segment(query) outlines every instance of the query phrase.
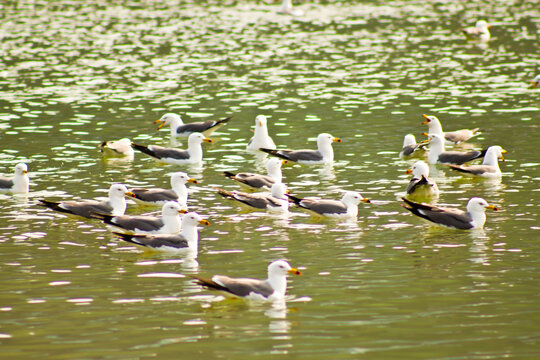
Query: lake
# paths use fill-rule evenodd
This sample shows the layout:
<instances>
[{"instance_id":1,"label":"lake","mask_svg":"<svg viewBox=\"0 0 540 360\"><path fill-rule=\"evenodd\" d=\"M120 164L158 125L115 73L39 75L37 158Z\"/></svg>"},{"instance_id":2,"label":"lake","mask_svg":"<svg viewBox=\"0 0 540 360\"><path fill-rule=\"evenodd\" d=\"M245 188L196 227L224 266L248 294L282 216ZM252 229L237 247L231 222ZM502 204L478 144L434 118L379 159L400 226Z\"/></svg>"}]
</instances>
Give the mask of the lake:
<instances>
[{"instance_id":1,"label":"lake","mask_svg":"<svg viewBox=\"0 0 540 360\"><path fill-rule=\"evenodd\" d=\"M28 163L31 181L29 196L0 194L1 347L4 359L52 358L56 359L239 358L351 359L537 359L540 355L539 321L540 183L540 89L529 89L529 81L540 72L538 1L489 2L485 1L302 1L296 5L305 14L295 17L278 14L278 1L74 1L12 1L0 5L1 22L0 103L0 173L10 177L17 162ZM134 187L169 187L169 173L183 170L200 182L190 186L189 207L212 223L201 229L198 258L146 251L117 240L101 222L65 216L38 205L38 199L61 200L103 198L112 182ZM467 178L438 164L431 169L441 191L438 204L464 209L468 198L479 195L502 210L488 213L484 231L461 231L432 226L399 206L410 178L405 172L415 160L398 158L405 133L423 140L422 114L437 115L446 130L480 127L482 134L455 148L463 150L498 145L508 150L501 182ZM245 151L258 114L267 115L270 133L279 148L314 148L318 133L328 132L344 141L334 144L335 162L331 166L288 164L283 167L284 181L294 195L339 199L344 190L356 190L373 203L360 205L358 221L320 220L293 206L286 216L246 210L219 196L214 188L239 189L239 185L221 175L223 171L265 171L265 157ZM164 164L138 152L132 161L103 158L97 146L103 141L127 137L140 144L170 146L169 129L158 131L153 122L167 112L180 113L186 122L234 117L213 135L214 144L204 144L204 161L201 167ZM267 263L284 258L304 274L289 278L286 303L270 304L224 298L195 284L189 275L265 278ZM465 41L460 28L474 25L479 18L491 23L492 40L486 44ZM129 200L127 214L155 212L160 207L142 207Z\"/></svg>"}]
</instances>

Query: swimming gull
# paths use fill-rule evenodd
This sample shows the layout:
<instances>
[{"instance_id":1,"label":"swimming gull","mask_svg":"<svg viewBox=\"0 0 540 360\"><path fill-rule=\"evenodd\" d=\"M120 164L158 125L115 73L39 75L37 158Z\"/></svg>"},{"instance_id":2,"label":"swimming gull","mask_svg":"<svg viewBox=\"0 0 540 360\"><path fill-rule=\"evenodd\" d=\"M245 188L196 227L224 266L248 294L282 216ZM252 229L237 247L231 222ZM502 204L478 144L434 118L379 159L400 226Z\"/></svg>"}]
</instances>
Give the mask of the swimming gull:
<instances>
[{"instance_id":1,"label":"swimming gull","mask_svg":"<svg viewBox=\"0 0 540 360\"><path fill-rule=\"evenodd\" d=\"M341 200L307 198L301 198L291 195L287 195L296 205L317 215L323 216L340 218L343 217L357 217L358 213L358 204L361 202L370 203L369 199L363 197L360 193L352 191L346 191Z\"/></svg>"},{"instance_id":2,"label":"swimming gull","mask_svg":"<svg viewBox=\"0 0 540 360\"><path fill-rule=\"evenodd\" d=\"M106 224L134 233L155 234L175 234L179 233L181 229L182 221L180 214L185 213L185 209L178 202L170 201L164 204L162 208L162 214L160 217L141 215L136 216L124 215L117 216L95 212L91 217L102 220Z\"/></svg>"},{"instance_id":3,"label":"swimming gull","mask_svg":"<svg viewBox=\"0 0 540 360\"><path fill-rule=\"evenodd\" d=\"M266 116L262 115L258 115L255 120L255 125L254 136L250 139L248 143L247 148L249 150L255 151L261 148L275 149L276 145L272 139L268 134L267 124L267 120Z\"/></svg>"},{"instance_id":4,"label":"swimming gull","mask_svg":"<svg viewBox=\"0 0 540 360\"><path fill-rule=\"evenodd\" d=\"M487 150L482 164L478 165L462 166L449 164L448 166L453 169L469 175L488 178L500 178L502 175L501 171L499 167L498 160L500 157L504 161L503 153L507 153L508 152L499 146L490 146Z\"/></svg>"},{"instance_id":5,"label":"swimming gull","mask_svg":"<svg viewBox=\"0 0 540 360\"><path fill-rule=\"evenodd\" d=\"M134 151L131 145L131 140L127 138L123 138L119 140L104 141L99 145L100 149L104 156L109 157L123 157L134 158Z\"/></svg>"},{"instance_id":6,"label":"swimming gull","mask_svg":"<svg viewBox=\"0 0 540 360\"><path fill-rule=\"evenodd\" d=\"M245 172L235 173L230 172L226 171L222 174L231 179L239 182L250 187L258 189L264 188L265 189L270 189L274 183L278 183L282 181L282 175L281 166L288 161L277 158L270 158L267 163L267 175L258 174Z\"/></svg>"},{"instance_id":7,"label":"swimming gull","mask_svg":"<svg viewBox=\"0 0 540 360\"><path fill-rule=\"evenodd\" d=\"M406 157L414 155L415 152L419 150L425 150L425 146L427 146L427 141L424 141L417 143L415 137L411 134L407 134L404 138L402 149L399 154L399 157Z\"/></svg>"},{"instance_id":8,"label":"swimming gull","mask_svg":"<svg viewBox=\"0 0 540 360\"><path fill-rule=\"evenodd\" d=\"M14 178L0 178L0 192L23 193L29 193L29 187L28 166L24 163L20 163L15 166L14 171Z\"/></svg>"},{"instance_id":9,"label":"swimming gull","mask_svg":"<svg viewBox=\"0 0 540 360\"><path fill-rule=\"evenodd\" d=\"M228 191L220 188L216 188L219 194L226 198L229 198L239 202L252 208L277 212L283 212L288 210L288 200L285 196L287 192L287 188L285 184L281 183L274 183L271 188L271 194L253 193L247 193L239 191Z\"/></svg>"},{"instance_id":10,"label":"swimming gull","mask_svg":"<svg viewBox=\"0 0 540 360\"><path fill-rule=\"evenodd\" d=\"M332 142L342 142L342 140L327 133L318 134L317 141L318 150L281 150L262 148L260 150L283 159L304 164L313 164L330 163L333 161L334 155L332 146Z\"/></svg>"},{"instance_id":11,"label":"swimming gull","mask_svg":"<svg viewBox=\"0 0 540 360\"><path fill-rule=\"evenodd\" d=\"M475 27L469 27L461 29L462 33L468 38L466 39L482 42L489 42L491 35L489 29L491 26L487 22L483 20L476 21Z\"/></svg>"},{"instance_id":12,"label":"swimming gull","mask_svg":"<svg viewBox=\"0 0 540 360\"><path fill-rule=\"evenodd\" d=\"M109 198L105 201L97 201L93 200L85 201L67 201L57 202L40 199L39 201L41 205L60 212L80 216L86 218L92 218L92 214L95 213L111 214L116 216L123 215L127 206L126 204L125 195L132 195L124 184L112 184L109 190Z\"/></svg>"},{"instance_id":13,"label":"swimming gull","mask_svg":"<svg viewBox=\"0 0 540 360\"><path fill-rule=\"evenodd\" d=\"M143 188L131 188L132 197L136 200L146 203L157 204L161 205L168 201L175 201L187 206L188 192L186 185L188 182L196 184L199 183L184 172L176 172L171 175L170 182L172 189L152 188L147 189Z\"/></svg>"},{"instance_id":14,"label":"swimming gull","mask_svg":"<svg viewBox=\"0 0 540 360\"><path fill-rule=\"evenodd\" d=\"M188 150L183 150L153 145L145 146L136 144L132 144L132 147L152 157L168 163L181 165L184 164L196 164L202 162L203 154L201 143L206 142L212 143L212 140L211 140L200 133L192 133L188 139Z\"/></svg>"},{"instance_id":15,"label":"swimming gull","mask_svg":"<svg viewBox=\"0 0 540 360\"><path fill-rule=\"evenodd\" d=\"M283 260L278 260L271 263L268 267L268 278L263 280L248 278L233 278L223 275L215 275L210 279L197 276L192 276L196 279L196 283L210 289L219 291L231 296L244 298L252 300L263 300L274 301L284 299L286 293L287 283L287 274L301 275L301 272L295 268L292 268L288 262Z\"/></svg>"},{"instance_id":16,"label":"swimming gull","mask_svg":"<svg viewBox=\"0 0 540 360\"><path fill-rule=\"evenodd\" d=\"M466 162L479 158L484 157L486 150L479 151L473 150L465 152L453 151L445 151L444 139L440 135L436 134L429 134L429 140L430 146L428 156L428 162L431 164L441 163L446 164L452 164L461 165Z\"/></svg>"},{"instance_id":17,"label":"swimming gull","mask_svg":"<svg viewBox=\"0 0 540 360\"><path fill-rule=\"evenodd\" d=\"M116 236L125 241L159 251L176 252L190 251L197 252L198 248L198 230L197 225L200 224L207 226L211 224L206 220L201 218L200 215L195 212L190 212L185 214L182 220L182 228L180 234L159 234L155 235L139 234L130 234L113 232Z\"/></svg>"},{"instance_id":18,"label":"swimming gull","mask_svg":"<svg viewBox=\"0 0 540 360\"><path fill-rule=\"evenodd\" d=\"M227 123L233 116L220 120L210 120L202 122L195 122L184 124L180 116L173 113L168 113L164 115L153 123L158 124L158 129L160 129L166 125L170 125L170 130L171 138L180 137L187 137L194 133L202 133L206 136L208 136L215 131Z\"/></svg>"},{"instance_id":19,"label":"swimming gull","mask_svg":"<svg viewBox=\"0 0 540 360\"><path fill-rule=\"evenodd\" d=\"M421 161L416 161L411 168L406 171L406 175L412 173L413 175L406 190L408 196L421 197L437 197L439 194L439 190L437 185L433 179L429 178L429 166L425 162Z\"/></svg>"},{"instance_id":20,"label":"swimming gull","mask_svg":"<svg viewBox=\"0 0 540 360\"><path fill-rule=\"evenodd\" d=\"M488 204L486 200L478 197L473 197L467 202L466 212L458 209L441 207L432 205L414 202L405 198L402 198L405 203L400 205L415 215L441 226L465 230L476 228L483 228L486 218L485 209L490 209L498 212L498 207Z\"/></svg>"},{"instance_id":21,"label":"swimming gull","mask_svg":"<svg viewBox=\"0 0 540 360\"><path fill-rule=\"evenodd\" d=\"M426 120L421 123L423 124L427 124L429 128L429 134L437 134L444 137L446 141L456 144L469 140L470 138L479 134L479 128L471 129L464 129L451 132L443 132L441 124L439 120L436 116L423 114L424 119Z\"/></svg>"}]
</instances>

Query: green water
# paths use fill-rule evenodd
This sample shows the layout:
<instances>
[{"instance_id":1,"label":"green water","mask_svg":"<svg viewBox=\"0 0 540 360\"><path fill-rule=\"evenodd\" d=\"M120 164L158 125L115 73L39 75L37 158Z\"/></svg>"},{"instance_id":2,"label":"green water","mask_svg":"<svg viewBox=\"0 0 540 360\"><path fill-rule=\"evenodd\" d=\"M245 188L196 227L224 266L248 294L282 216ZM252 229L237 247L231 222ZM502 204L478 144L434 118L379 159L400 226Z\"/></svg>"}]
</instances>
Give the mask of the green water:
<instances>
[{"instance_id":1,"label":"green water","mask_svg":"<svg viewBox=\"0 0 540 360\"><path fill-rule=\"evenodd\" d=\"M15 359L277 358L326 359L536 359L540 356L539 229L540 154L538 150L540 90L527 89L528 83L539 72L540 56L538 51L540 15L538 1L494 3L490 2L348 1L302 2L303 17L295 18L276 14L277 2L98 1L31 1L1 3L0 44L0 171L7 176L18 161L29 163L32 190L27 197L0 195L0 342L2 358ZM105 196L110 183L121 182L131 186L168 186L168 174L182 169L201 182L190 186L189 206L212 222L201 230L198 259L148 252L118 242L100 222L66 217L36 205L38 199L88 199ZM489 213L484 231L466 232L433 227L398 206L410 178L403 172L414 162L397 158L405 134L424 132L422 113L437 115L448 130L481 127L482 134L461 148L500 145L509 151L501 183L468 179L437 165L433 176L442 190L438 203L463 208L470 197L480 195L503 210ZM264 161L244 150L257 114L268 115L270 132L280 148L311 148L318 133L327 132L344 140L334 146L336 162L333 167L289 165L282 170L293 195L339 198L343 190L357 190L373 202L360 205L358 222L316 221L294 207L287 217L246 211L217 195L214 186L235 190L238 186L222 176L221 171L264 171ZM152 122L169 110L181 114L186 121L235 117L213 137L215 144L204 145L205 159L201 168L163 164L137 152L133 161L106 161L96 148L101 141L128 137L141 144L169 145L168 130L157 131ZM192 283L187 274L264 277L267 262L283 257L304 274L290 279L285 306L226 300ZM458 28L471 25L480 17L492 22L492 41L485 46L464 41ZM129 203L128 214L158 210Z\"/></svg>"}]
</instances>

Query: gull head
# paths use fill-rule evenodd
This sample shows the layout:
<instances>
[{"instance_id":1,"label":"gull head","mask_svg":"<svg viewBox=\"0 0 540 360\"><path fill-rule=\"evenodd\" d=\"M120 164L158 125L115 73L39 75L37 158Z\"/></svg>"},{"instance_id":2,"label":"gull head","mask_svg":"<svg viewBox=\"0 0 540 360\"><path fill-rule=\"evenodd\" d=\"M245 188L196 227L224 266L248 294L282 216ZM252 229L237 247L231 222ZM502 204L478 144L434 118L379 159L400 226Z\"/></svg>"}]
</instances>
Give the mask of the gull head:
<instances>
[{"instance_id":1,"label":"gull head","mask_svg":"<svg viewBox=\"0 0 540 360\"><path fill-rule=\"evenodd\" d=\"M189 182L192 183L196 184L199 182L198 181L190 177L187 173L183 172L176 172L171 175L171 183L174 187L175 184L185 184Z\"/></svg>"},{"instance_id":2,"label":"gull head","mask_svg":"<svg viewBox=\"0 0 540 360\"><path fill-rule=\"evenodd\" d=\"M278 260L269 264L268 269L268 274L270 278L273 275L284 276L288 273L294 274L297 275L301 275L301 272L295 268L292 268L288 262L284 260Z\"/></svg>"},{"instance_id":3,"label":"gull head","mask_svg":"<svg viewBox=\"0 0 540 360\"><path fill-rule=\"evenodd\" d=\"M489 205L487 201L485 199L477 197L472 197L469 201L467 205L467 210L469 213L473 213L484 212L486 208L494 211L498 211L499 209L493 205Z\"/></svg>"},{"instance_id":4,"label":"gull head","mask_svg":"<svg viewBox=\"0 0 540 360\"><path fill-rule=\"evenodd\" d=\"M173 201L168 201L163 205L162 210L162 215L165 216L174 216L179 214L185 212L184 206L183 206L177 202Z\"/></svg>"},{"instance_id":5,"label":"gull head","mask_svg":"<svg viewBox=\"0 0 540 360\"><path fill-rule=\"evenodd\" d=\"M410 169L406 171L406 175L412 173L414 178L419 178L422 176L428 177L429 175L429 166L423 161L416 161Z\"/></svg>"},{"instance_id":6,"label":"gull head","mask_svg":"<svg viewBox=\"0 0 540 360\"><path fill-rule=\"evenodd\" d=\"M183 222L184 226L187 225L194 225L201 224L207 226L211 224L206 220L201 218L201 217L198 213L194 212L189 212L185 214L183 218Z\"/></svg>"},{"instance_id":7,"label":"gull head","mask_svg":"<svg viewBox=\"0 0 540 360\"><path fill-rule=\"evenodd\" d=\"M134 195L129 191L125 185L121 184L112 184L109 190L109 197L124 197L125 195L132 196Z\"/></svg>"},{"instance_id":8,"label":"gull head","mask_svg":"<svg viewBox=\"0 0 540 360\"><path fill-rule=\"evenodd\" d=\"M361 202L370 203L372 202L368 199L363 197L360 193L352 191L346 191L343 196L341 201L345 204L347 205L351 204L353 205L357 205Z\"/></svg>"},{"instance_id":9,"label":"gull head","mask_svg":"<svg viewBox=\"0 0 540 360\"><path fill-rule=\"evenodd\" d=\"M189 135L188 140L188 145L194 144L192 145L200 144L203 142L213 143L211 142L214 142L210 139L206 137L201 133L196 132Z\"/></svg>"},{"instance_id":10,"label":"gull head","mask_svg":"<svg viewBox=\"0 0 540 360\"><path fill-rule=\"evenodd\" d=\"M28 168L26 164L24 163L20 163L15 166L15 174L20 176L28 173Z\"/></svg>"},{"instance_id":11,"label":"gull head","mask_svg":"<svg viewBox=\"0 0 540 360\"><path fill-rule=\"evenodd\" d=\"M183 124L183 122L180 116L176 114L172 113L165 113L160 119L155 121L154 124L159 124L157 129L161 129L163 126L172 124L176 124L178 125Z\"/></svg>"}]
</instances>

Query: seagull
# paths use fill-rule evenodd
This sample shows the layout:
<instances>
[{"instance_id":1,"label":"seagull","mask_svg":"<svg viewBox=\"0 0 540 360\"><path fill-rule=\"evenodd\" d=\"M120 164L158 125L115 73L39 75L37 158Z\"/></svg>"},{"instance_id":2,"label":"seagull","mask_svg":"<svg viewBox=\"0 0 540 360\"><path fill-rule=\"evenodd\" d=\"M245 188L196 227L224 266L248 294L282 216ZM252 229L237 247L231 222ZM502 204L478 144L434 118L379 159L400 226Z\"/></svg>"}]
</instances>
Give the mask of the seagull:
<instances>
[{"instance_id":1,"label":"seagull","mask_svg":"<svg viewBox=\"0 0 540 360\"><path fill-rule=\"evenodd\" d=\"M489 29L491 26L487 22L483 20L476 21L475 27L471 27L460 29L463 33L469 40L473 40L483 42L488 42L491 36Z\"/></svg>"},{"instance_id":2,"label":"seagull","mask_svg":"<svg viewBox=\"0 0 540 360\"><path fill-rule=\"evenodd\" d=\"M431 197L438 197L439 191L437 184L429 177L429 166L425 162L421 161L416 161L411 168L406 171L406 175L411 173L414 175L410 181L406 191L408 196Z\"/></svg>"},{"instance_id":3,"label":"seagull","mask_svg":"<svg viewBox=\"0 0 540 360\"><path fill-rule=\"evenodd\" d=\"M131 145L131 140L127 138L123 138L115 141L114 140L108 141L104 141L99 145L100 149L104 156L111 157L125 157L134 158L134 151Z\"/></svg>"},{"instance_id":4,"label":"seagull","mask_svg":"<svg viewBox=\"0 0 540 360\"><path fill-rule=\"evenodd\" d=\"M415 138L413 134L408 134L404 136L403 146L401 152L399 153L399 157L406 157L414 155L414 153L418 150L425 150L425 148L424 148L427 144L427 142L423 141L424 142L417 143Z\"/></svg>"},{"instance_id":5,"label":"seagull","mask_svg":"<svg viewBox=\"0 0 540 360\"><path fill-rule=\"evenodd\" d=\"M168 163L180 165L187 164L194 164L202 162L203 153L201 143L204 142L212 143L212 140L211 140L200 133L192 133L188 139L188 150L182 150L154 145L145 146L136 144L132 144L132 147L148 155Z\"/></svg>"},{"instance_id":6,"label":"seagull","mask_svg":"<svg viewBox=\"0 0 540 360\"><path fill-rule=\"evenodd\" d=\"M296 16L300 16L304 15L303 11L297 9L293 9L292 0L282 0L282 5L278 13L287 15Z\"/></svg>"},{"instance_id":7,"label":"seagull","mask_svg":"<svg viewBox=\"0 0 540 360\"><path fill-rule=\"evenodd\" d=\"M95 213L111 214L115 216L119 216L124 214L126 207L125 195L131 196L131 194L125 185L119 184L112 184L109 190L109 199L105 201L97 201L93 200L85 201L70 201L56 202L40 199L39 201L41 206L44 206L56 211L79 216L86 218L93 218L92 214Z\"/></svg>"},{"instance_id":8,"label":"seagull","mask_svg":"<svg viewBox=\"0 0 540 360\"><path fill-rule=\"evenodd\" d=\"M187 137L194 133L202 133L206 136L208 136L216 130L227 123L232 117L228 117L224 119L215 121L214 120L210 120L202 122L195 122L184 124L180 116L173 113L168 113L163 115L160 119L155 121L154 124L159 124L157 129L161 129L164 125L170 125L170 130L171 138L180 137Z\"/></svg>"},{"instance_id":9,"label":"seagull","mask_svg":"<svg viewBox=\"0 0 540 360\"><path fill-rule=\"evenodd\" d=\"M337 218L348 217L352 217L356 218L358 214L358 204L361 202L368 203L372 202L368 199L363 197L360 193L351 191L346 191L341 200L319 199L305 198L301 198L290 195L287 195L296 205L318 215Z\"/></svg>"},{"instance_id":10,"label":"seagull","mask_svg":"<svg viewBox=\"0 0 540 360\"><path fill-rule=\"evenodd\" d=\"M530 83L530 87L531 89L534 88L538 87L540 84L540 75L537 75Z\"/></svg>"},{"instance_id":11,"label":"seagull","mask_svg":"<svg viewBox=\"0 0 540 360\"><path fill-rule=\"evenodd\" d=\"M176 234L180 232L182 223L180 216L181 213L185 213L185 209L178 203L173 201L169 201L164 204L162 208L162 216L158 217L141 215L136 216L122 215L110 215L96 212L92 214L92 218L100 219L106 224L113 226L132 233L155 234Z\"/></svg>"},{"instance_id":12,"label":"seagull","mask_svg":"<svg viewBox=\"0 0 540 360\"><path fill-rule=\"evenodd\" d=\"M443 138L437 134L429 134L429 139L430 147L428 155L428 162L431 164L441 163L448 164L454 164L461 165L466 162L479 158L484 157L486 150L479 151L473 150L465 152L453 151L445 151L445 147Z\"/></svg>"},{"instance_id":13,"label":"seagull","mask_svg":"<svg viewBox=\"0 0 540 360\"><path fill-rule=\"evenodd\" d=\"M500 178L502 175L501 171L499 167L498 160L500 157L504 162L504 158L503 154L508 152L499 146L490 146L487 150L482 164L478 165L462 166L449 164L448 166L453 169L469 175L477 176L487 178Z\"/></svg>"},{"instance_id":14,"label":"seagull","mask_svg":"<svg viewBox=\"0 0 540 360\"><path fill-rule=\"evenodd\" d=\"M188 251L197 252L198 248L198 233L197 224L207 225L211 225L207 220L203 219L195 212L190 212L185 214L182 220L182 229L180 234L160 234L156 235L136 234L130 234L113 232L116 236L125 241L159 251L176 252Z\"/></svg>"},{"instance_id":15,"label":"seagull","mask_svg":"<svg viewBox=\"0 0 540 360\"><path fill-rule=\"evenodd\" d=\"M271 188L271 193L270 195L258 193L248 193L237 191L228 191L220 188L216 188L219 194L226 198L229 198L256 209L267 210L275 212L284 212L288 210L288 200L285 196L287 192L287 188L285 184L281 183L274 183Z\"/></svg>"},{"instance_id":16,"label":"seagull","mask_svg":"<svg viewBox=\"0 0 540 360\"><path fill-rule=\"evenodd\" d=\"M261 148L259 150L281 158L287 160L304 164L315 164L330 163L333 161L334 155L332 146L332 142L342 142L342 140L327 133L318 134L317 141L318 150L281 150Z\"/></svg>"},{"instance_id":17,"label":"seagull","mask_svg":"<svg viewBox=\"0 0 540 360\"><path fill-rule=\"evenodd\" d=\"M280 183L282 180L282 173L281 168L282 164L287 163L287 160L282 160L278 158L270 158L267 163L267 175L256 174L252 173L242 172L236 174L231 172L226 171L222 174L231 179L239 182L250 187L258 189L262 188L266 189L270 189L274 183Z\"/></svg>"},{"instance_id":18,"label":"seagull","mask_svg":"<svg viewBox=\"0 0 540 360\"><path fill-rule=\"evenodd\" d=\"M15 166L14 177L12 178L0 178L0 192L23 193L29 193L29 187L28 166L24 163L20 163Z\"/></svg>"},{"instance_id":19,"label":"seagull","mask_svg":"<svg viewBox=\"0 0 540 360\"><path fill-rule=\"evenodd\" d=\"M175 201L187 208L188 190L185 184L189 182L197 185L197 181L184 172L176 172L171 175L170 182L172 189L153 188L148 189L140 188L135 188L131 189L132 197L141 202L161 205L168 201Z\"/></svg>"},{"instance_id":20,"label":"seagull","mask_svg":"<svg viewBox=\"0 0 540 360\"><path fill-rule=\"evenodd\" d=\"M468 201L466 211L450 208L438 207L433 205L418 203L402 198L405 203L400 205L415 215L421 217L438 225L457 229L466 230L476 228L482 229L486 220L485 209L490 209L498 212L498 207L488 204L486 200L478 197L473 197Z\"/></svg>"},{"instance_id":21,"label":"seagull","mask_svg":"<svg viewBox=\"0 0 540 360\"><path fill-rule=\"evenodd\" d=\"M255 120L255 130L254 135L249 141L247 146L247 150L255 151L261 148L275 149L276 145L272 139L268 134L267 124L267 120L266 116L262 115L258 115Z\"/></svg>"},{"instance_id":22,"label":"seagull","mask_svg":"<svg viewBox=\"0 0 540 360\"><path fill-rule=\"evenodd\" d=\"M478 135L479 128L471 129L473 130L466 129L450 132L443 132L441 124L438 118L434 116L430 115L423 114L425 121L421 124L428 124L429 130L429 134L437 134L445 138L446 141L456 144L466 141L472 137Z\"/></svg>"},{"instance_id":23,"label":"seagull","mask_svg":"<svg viewBox=\"0 0 540 360\"><path fill-rule=\"evenodd\" d=\"M252 300L261 300L274 301L284 299L286 292L287 282L286 275L289 274L301 275L301 272L295 268L292 268L288 262L283 260L278 260L271 263L268 267L268 278L265 280L246 278L233 278L223 275L215 275L210 279L194 276L196 283L210 289L222 292L229 296L244 298Z\"/></svg>"}]
</instances>

